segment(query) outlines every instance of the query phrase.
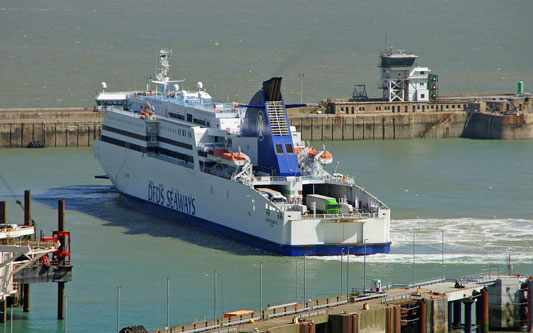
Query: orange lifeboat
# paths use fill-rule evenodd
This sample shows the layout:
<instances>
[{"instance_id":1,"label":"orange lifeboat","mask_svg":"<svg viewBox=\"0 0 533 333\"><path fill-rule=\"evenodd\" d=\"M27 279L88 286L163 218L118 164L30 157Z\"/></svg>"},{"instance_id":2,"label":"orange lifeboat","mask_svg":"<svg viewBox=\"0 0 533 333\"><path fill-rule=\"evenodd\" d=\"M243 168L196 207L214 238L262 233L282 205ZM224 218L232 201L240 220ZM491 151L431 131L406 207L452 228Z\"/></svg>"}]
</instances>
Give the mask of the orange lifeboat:
<instances>
[{"instance_id":1,"label":"orange lifeboat","mask_svg":"<svg viewBox=\"0 0 533 333\"><path fill-rule=\"evenodd\" d=\"M224 154L223 152L222 158L227 161L232 162L232 164L242 165L246 162L246 158L245 155L239 152L235 152L233 153L229 152L225 152Z\"/></svg>"},{"instance_id":2,"label":"orange lifeboat","mask_svg":"<svg viewBox=\"0 0 533 333\"><path fill-rule=\"evenodd\" d=\"M333 158L332 154L328 151L324 151L319 158L320 162L324 164L328 164L332 163L333 159Z\"/></svg>"},{"instance_id":3,"label":"orange lifeboat","mask_svg":"<svg viewBox=\"0 0 533 333\"><path fill-rule=\"evenodd\" d=\"M311 147L309 150L308 155L309 158L315 158L315 157L318 153L318 152L315 148Z\"/></svg>"},{"instance_id":4,"label":"orange lifeboat","mask_svg":"<svg viewBox=\"0 0 533 333\"><path fill-rule=\"evenodd\" d=\"M217 157L221 157L227 152L223 149L217 149L213 151L213 155Z\"/></svg>"},{"instance_id":5,"label":"orange lifeboat","mask_svg":"<svg viewBox=\"0 0 533 333\"><path fill-rule=\"evenodd\" d=\"M319 161L323 164L328 164L332 163L333 159L333 158L332 154L328 151L323 151L321 152L312 147L309 149L308 156L309 158L314 159L320 152L320 156L318 157Z\"/></svg>"},{"instance_id":6,"label":"orange lifeboat","mask_svg":"<svg viewBox=\"0 0 533 333\"><path fill-rule=\"evenodd\" d=\"M231 152L225 149L214 149L216 150L209 151L207 155L212 155L211 159L219 163L227 164L233 166L240 166L244 165L247 161L247 157L245 154L238 152Z\"/></svg>"}]
</instances>

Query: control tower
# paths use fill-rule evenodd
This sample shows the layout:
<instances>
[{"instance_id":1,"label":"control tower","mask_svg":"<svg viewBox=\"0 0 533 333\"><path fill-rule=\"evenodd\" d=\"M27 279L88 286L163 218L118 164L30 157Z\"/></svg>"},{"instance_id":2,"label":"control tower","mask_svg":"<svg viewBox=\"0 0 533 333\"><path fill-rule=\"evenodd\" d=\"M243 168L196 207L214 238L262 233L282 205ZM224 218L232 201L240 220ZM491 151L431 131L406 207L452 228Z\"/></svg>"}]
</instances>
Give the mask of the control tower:
<instances>
[{"instance_id":1,"label":"control tower","mask_svg":"<svg viewBox=\"0 0 533 333\"><path fill-rule=\"evenodd\" d=\"M398 51L394 54L391 50L380 55L381 61L379 65L381 69L381 84L380 88L383 89L383 99L392 102L415 101L427 102L431 99L437 98L438 92L438 76L429 73L429 68L414 66L417 56L412 54L407 54L402 51Z\"/></svg>"}]
</instances>

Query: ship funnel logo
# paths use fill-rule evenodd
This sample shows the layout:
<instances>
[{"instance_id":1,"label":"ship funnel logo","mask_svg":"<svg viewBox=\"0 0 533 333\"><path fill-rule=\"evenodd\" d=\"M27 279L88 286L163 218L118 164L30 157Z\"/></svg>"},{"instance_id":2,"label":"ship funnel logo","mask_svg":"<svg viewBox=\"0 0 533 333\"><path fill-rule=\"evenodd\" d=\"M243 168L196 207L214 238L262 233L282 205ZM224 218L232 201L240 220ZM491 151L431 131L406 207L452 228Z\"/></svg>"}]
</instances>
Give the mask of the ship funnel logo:
<instances>
[{"instance_id":1,"label":"ship funnel logo","mask_svg":"<svg viewBox=\"0 0 533 333\"><path fill-rule=\"evenodd\" d=\"M257 114L257 133L258 139L259 141L263 141L265 134L265 116L262 110L260 110Z\"/></svg>"}]
</instances>

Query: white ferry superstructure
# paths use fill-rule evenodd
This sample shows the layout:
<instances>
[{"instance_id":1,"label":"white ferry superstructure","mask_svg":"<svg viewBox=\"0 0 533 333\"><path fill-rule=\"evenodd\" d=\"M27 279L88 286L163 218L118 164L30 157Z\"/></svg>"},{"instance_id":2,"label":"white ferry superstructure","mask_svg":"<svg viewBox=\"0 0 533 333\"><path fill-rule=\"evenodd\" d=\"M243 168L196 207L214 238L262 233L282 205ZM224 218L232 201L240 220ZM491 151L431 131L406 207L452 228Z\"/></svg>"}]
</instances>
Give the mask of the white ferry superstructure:
<instances>
[{"instance_id":1,"label":"white ferry superstructure","mask_svg":"<svg viewBox=\"0 0 533 333\"><path fill-rule=\"evenodd\" d=\"M124 94L123 100L108 104L104 117L101 140L94 141L94 154L116 189L137 205L270 251L287 256L357 254L388 253L390 249L390 209L374 196L356 184L351 177L337 173L328 173L322 166L333 161L329 152L308 147L300 140L300 134L289 125L286 108L302 105L285 105L280 87L282 78L273 78L265 82L247 105L215 102L199 82L195 91L181 90L176 81L168 80L168 51L160 50L160 71L155 81L156 89ZM326 197L338 203L326 208L307 198L312 193ZM96 97L103 100L105 92Z\"/></svg>"}]
</instances>

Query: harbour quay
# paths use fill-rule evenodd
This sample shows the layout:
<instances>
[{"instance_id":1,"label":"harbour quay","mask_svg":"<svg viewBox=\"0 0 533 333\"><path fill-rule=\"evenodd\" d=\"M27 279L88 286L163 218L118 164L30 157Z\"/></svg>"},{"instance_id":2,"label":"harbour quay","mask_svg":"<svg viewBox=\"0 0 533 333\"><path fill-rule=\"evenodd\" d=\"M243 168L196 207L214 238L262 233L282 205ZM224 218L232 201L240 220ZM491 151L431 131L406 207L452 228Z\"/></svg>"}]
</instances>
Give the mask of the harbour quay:
<instances>
[{"instance_id":1,"label":"harbour quay","mask_svg":"<svg viewBox=\"0 0 533 333\"><path fill-rule=\"evenodd\" d=\"M224 317L161 330L157 333L175 332L268 332L279 333L302 332L486 332L497 330L527 331L531 332L533 321L531 310L533 303L531 292L533 288L533 278L520 275L505 275L481 273L453 280L439 279L382 288L380 280L374 280L373 288L364 292L308 301L304 303L293 303L270 306L260 311L235 311L226 313ZM126 327L120 332L128 332Z\"/></svg>"},{"instance_id":2,"label":"harbour quay","mask_svg":"<svg viewBox=\"0 0 533 333\"><path fill-rule=\"evenodd\" d=\"M520 140L533 138L533 112L527 112L512 115L463 111L415 112L410 113L372 112L367 112L355 114L295 114L289 115L290 122L302 135L302 140L320 141L408 139L425 138L458 138Z\"/></svg>"},{"instance_id":3,"label":"harbour quay","mask_svg":"<svg viewBox=\"0 0 533 333\"><path fill-rule=\"evenodd\" d=\"M0 148L49 147L83 147L92 146L95 139L99 139L101 134L102 120L103 115L99 112L94 112L92 108L84 108L71 107L67 108L24 108L0 109Z\"/></svg>"},{"instance_id":4,"label":"harbour quay","mask_svg":"<svg viewBox=\"0 0 533 333\"><path fill-rule=\"evenodd\" d=\"M533 139L533 109L532 94L524 92L524 81L517 81L516 94L476 94L469 93L468 85L463 95L441 95L439 91L439 77L428 68L416 64L417 56L413 54L407 54L402 51L395 52L389 50L380 54L379 64L381 97L368 97L365 84L355 84L351 98L333 98L325 99L315 107L301 109L299 113L292 113L291 124L301 132L303 140L358 140L381 139L436 138L454 138L459 137L481 139Z\"/></svg>"},{"instance_id":5,"label":"harbour quay","mask_svg":"<svg viewBox=\"0 0 533 333\"><path fill-rule=\"evenodd\" d=\"M495 112L479 112L460 109L445 109L441 111L422 111L417 109L413 112L411 104L408 112L374 111L363 111L351 113L340 112L316 114L317 107L305 108L316 113L288 112L289 123L302 133L302 140L319 141L336 141L431 138L461 138L513 140L533 138L533 111L527 111L511 114ZM0 148L23 148L31 146L32 142L47 147L83 147L92 146L94 141L100 139L102 128L103 112L96 112L89 108L38 108L36 109L0 109Z\"/></svg>"}]
</instances>

